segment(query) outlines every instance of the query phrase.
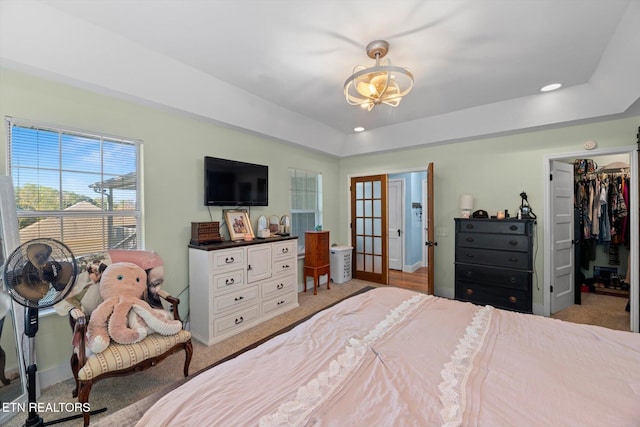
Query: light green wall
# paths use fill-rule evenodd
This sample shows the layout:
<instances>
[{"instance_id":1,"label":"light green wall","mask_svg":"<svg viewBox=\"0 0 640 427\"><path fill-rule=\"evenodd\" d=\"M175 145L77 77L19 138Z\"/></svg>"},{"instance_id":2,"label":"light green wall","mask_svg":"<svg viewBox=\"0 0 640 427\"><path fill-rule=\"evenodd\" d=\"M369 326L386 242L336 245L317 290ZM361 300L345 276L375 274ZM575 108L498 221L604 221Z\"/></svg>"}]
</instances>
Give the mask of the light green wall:
<instances>
[{"instance_id":1,"label":"light green wall","mask_svg":"<svg viewBox=\"0 0 640 427\"><path fill-rule=\"evenodd\" d=\"M403 170L426 169L427 163L434 162L434 196L436 239L438 245L435 250L435 291L437 295L452 296L454 285L454 217L459 216L459 195L468 194L474 195L474 210L483 209L494 215L499 210L507 209L514 216L521 201L519 193L526 191L530 205L538 217L537 238L537 252L535 263L538 286L534 286L534 304L543 304L543 286L544 270L543 262L544 156L549 155L584 151L587 159L590 153L582 148L586 140L596 140L599 148L633 146L637 139L640 117L624 119L536 131L520 134L384 153L340 159L340 182L346 184L351 176L358 176ZM341 218L347 218L348 187L341 184L338 188L341 205ZM348 233L347 221L342 221L339 233Z\"/></svg>"},{"instance_id":2,"label":"light green wall","mask_svg":"<svg viewBox=\"0 0 640 427\"><path fill-rule=\"evenodd\" d=\"M190 221L209 221L209 213L202 203L202 160L205 154L270 165L270 207L251 209L252 225L260 215L282 215L288 211L288 168L293 166L323 173L324 207L323 229L332 231L331 242L345 244L349 241L348 194L348 178L355 175L425 169L428 162L435 163L435 230L448 236L437 236L436 258L436 294L453 295L453 218L458 215L458 197L464 193L474 194L475 209L482 208L490 212L506 209L515 214L523 190L527 192L531 206L539 217L536 275L542 289L543 269L543 155L581 151L584 141L595 139L601 148L633 145L640 121L639 117L457 143L339 159L269 139L221 127L212 122L191 117L175 112L129 102L0 68L0 114L73 128L144 140L144 167L145 248L159 251L166 264L166 290L177 295L187 286L188 274L186 247L190 237ZM50 316L42 320L36 342L39 372L67 365L70 352L70 332L65 318ZM6 137L3 131L0 140L0 173L6 173ZM211 208L213 220L221 220L221 208ZM542 303L542 293L534 289L534 303ZM186 293L181 295L185 308L189 298Z\"/></svg>"},{"instance_id":3,"label":"light green wall","mask_svg":"<svg viewBox=\"0 0 640 427\"><path fill-rule=\"evenodd\" d=\"M164 288L170 293L178 294L188 286L188 256L187 247L190 237L190 222L210 221L208 209L203 205L203 156L208 155L269 165L269 206L250 208L254 230L259 215L282 215L289 212L289 179L288 168L292 167L322 172L325 192L323 226L327 230L337 230L338 213L333 207L332 197L336 193L339 163L334 157L253 135L222 127L212 122L169 111L125 101L4 69L0 71L0 114L76 129L94 131L143 141L143 161L145 246L160 253L164 259L166 275ZM48 349L39 351L38 366L40 372L61 363L68 364L71 334L65 319L54 315L41 320L36 342L37 348ZM6 174L6 131L0 135L0 173ZM222 209L211 207L211 214L214 221L222 220ZM188 304L188 293L182 293L181 314L185 315Z\"/></svg>"}]
</instances>

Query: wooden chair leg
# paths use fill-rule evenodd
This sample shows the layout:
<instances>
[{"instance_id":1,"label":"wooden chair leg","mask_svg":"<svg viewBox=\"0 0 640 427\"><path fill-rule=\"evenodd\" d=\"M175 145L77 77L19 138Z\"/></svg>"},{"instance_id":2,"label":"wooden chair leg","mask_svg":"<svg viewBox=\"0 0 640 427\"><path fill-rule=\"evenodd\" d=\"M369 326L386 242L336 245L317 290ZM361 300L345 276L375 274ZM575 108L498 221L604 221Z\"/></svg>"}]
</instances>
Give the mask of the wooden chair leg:
<instances>
[{"instance_id":1,"label":"wooden chair leg","mask_svg":"<svg viewBox=\"0 0 640 427\"><path fill-rule=\"evenodd\" d=\"M189 367L192 357L193 352L193 348L191 340L186 341L185 350L185 359L184 370L183 370L185 378L189 375L188 372Z\"/></svg>"},{"instance_id":2,"label":"wooden chair leg","mask_svg":"<svg viewBox=\"0 0 640 427\"><path fill-rule=\"evenodd\" d=\"M84 405L84 404L88 403L88 400L92 385L92 381L79 381L78 402ZM83 411L84 427L89 426L90 420L90 411Z\"/></svg>"},{"instance_id":3,"label":"wooden chair leg","mask_svg":"<svg viewBox=\"0 0 640 427\"><path fill-rule=\"evenodd\" d=\"M4 385L8 385L11 381L7 379L5 375L5 371L6 357L5 351L0 346L0 380Z\"/></svg>"},{"instance_id":4,"label":"wooden chair leg","mask_svg":"<svg viewBox=\"0 0 640 427\"><path fill-rule=\"evenodd\" d=\"M74 353L71 358L70 362L72 374L73 374L75 382L75 387L72 391L72 397L75 397L74 398L78 396L79 384L78 375L79 367L79 363L78 356Z\"/></svg>"}]
</instances>

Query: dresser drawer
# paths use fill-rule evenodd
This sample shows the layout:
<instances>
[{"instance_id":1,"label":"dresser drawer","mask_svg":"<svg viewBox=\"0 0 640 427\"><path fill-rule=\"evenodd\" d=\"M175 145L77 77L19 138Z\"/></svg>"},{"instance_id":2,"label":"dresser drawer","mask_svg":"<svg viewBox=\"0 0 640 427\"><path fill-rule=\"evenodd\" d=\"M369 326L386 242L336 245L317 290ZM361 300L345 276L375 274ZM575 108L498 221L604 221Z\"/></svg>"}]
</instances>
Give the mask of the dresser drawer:
<instances>
[{"instance_id":1,"label":"dresser drawer","mask_svg":"<svg viewBox=\"0 0 640 427\"><path fill-rule=\"evenodd\" d=\"M255 302L258 298L258 286L252 286L252 287L213 298L213 312L214 316L225 311L249 302Z\"/></svg>"},{"instance_id":2,"label":"dresser drawer","mask_svg":"<svg viewBox=\"0 0 640 427\"><path fill-rule=\"evenodd\" d=\"M244 285L246 284L244 272L244 269L238 269L226 273L213 275L213 283L214 291L215 295L219 295L225 293L240 289Z\"/></svg>"},{"instance_id":3,"label":"dresser drawer","mask_svg":"<svg viewBox=\"0 0 640 427\"><path fill-rule=\"evenodd\" d=\"M220 335L231 331L245 327L248 324L257 320L259 315L258 305L253 305L237 311L229 315L213 320L213 327L214 335Z\"/></svg>"},{"instance_id":4,"label":"dresser drawer","mask_svg":"<svg viewBox=\"0 0 640 427\"><path fill-rule=\"evenodd\" d=\"M524 235L528 233L528 223L511 221L507 220L493 221L479 219L477 220L457 220L458 232L488 233L499 234L515 234Z\"/></svg>"},{"instance_id":5,"label":"dresser drawer","mask_svg":"<svg viewBox=\"0 0 640 427\"><path fill-rule=\"evenodd\" d=\"M261 286L262 294L262 298L269 298L286 293L294 292L296 287L295 279L295 275L290 275L277 280L272 280L262 284Z\"/></svg>"},{"instance_id":6,"label":"dresser drawer","mask_svg":"<svg viewBox=\"0 0 640 427\"><path fill-rule=\"evenodd\" d=\"M297 256L297 240L291 240L279 243L274 243L273 248L273 259L276 260L293 257L295 259Z\"/></svg>"},{"instance_id":7,"label":"dresser drawer","mask_svg":"<svg viewBox=\"0 0 640 427\"><path fill-rule=\"evenodd\" d=\"M455 298L459 300L472 302L477 304L486 305L490 305L499 308L517 311L528 312L532 312L530 291L488 286L464 281L456 282L455 294Z\"/></svg>"},{"instance_id":8,"label":"dresser drawer","mask_svg":"<svg viewBox=\"0 0 640 427\"><path fill-rule=\"evenodd\" d=\"M294 271L297 267L297 258L293 257L292 258L274 261L273 266L273 275L274 277L287 275Z\"/></svg>"},{"instance_id":9,"label":"dresser drawer","mask_svg":"<svg viewBox=\"0 0 640 427\"><path fill-rule=\"evenodd\" d=\"M481 248L501 250L525 252L529 251L529 236L496 234L470 233L462 232L456 234L456 244L458 247L471 248Z\"/></svg>"},{"instance_id":10,"label":"dresser drawer","mask_svg":"<svg viewBox=\"0 0 640 427\"><path fill-rule=\"evenodd\" d=\"M525 271L509 269L486 267L477 266L468 264L456 264L455 269L456 281L460 281L483 284L489 284L493 286L499 286L505 288L509 288L527 290L531 288L531 273Z\"/></svg>"},{"instance_id":11,"label":"dresser drawer","mask_svg":"<svg viewBox=\"0 0 640 427\"><path fill-rule=\"evenodd\" d=\"M215 251L210 252L212 267L218 271L225 269L236 268L244 266L244 248L238 248L238 249Z\"/></svg>"},{"instance_id":12,"label":"dresser drawer","mask_svg":"<svg viewBox=\"0 0 640 427\"><path fill-rule=\"evenodd\" d=\"M532 269L531 262L532 262L530 254L525 252L511 252L495 250L466 248L457 248L455 255L457 263L477 264L490 266L511 268L515 269L528 270Z\"/></svg>"},{"instance_id":13,"label":"dresser drawer","mask_svg":"<svg viewBox=\"0 0 640 427\"><path fill-rule=\"evenodd\" d=\"M273 312L293 303L295 302L296 296L294 292L289 292L284 294L279 295L275 298L265 301L262 306L262 311L263 315L268 315Z\"/></svg>"}]
</instances>

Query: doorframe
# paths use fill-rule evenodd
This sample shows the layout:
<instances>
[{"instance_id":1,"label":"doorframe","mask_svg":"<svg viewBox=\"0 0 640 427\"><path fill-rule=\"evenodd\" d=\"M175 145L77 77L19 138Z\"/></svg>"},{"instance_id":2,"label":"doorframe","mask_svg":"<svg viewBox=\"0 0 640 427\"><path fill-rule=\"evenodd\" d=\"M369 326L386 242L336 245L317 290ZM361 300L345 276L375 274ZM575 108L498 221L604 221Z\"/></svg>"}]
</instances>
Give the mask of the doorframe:
<instances>
[{"instance_id":1,"label":"doorframe","mask_svg":"<svg viewBox=\"0 0 640 427\"><path fill-rule=\"evenodd\" d=\"M551 154L543 156L544 202L543 230L544 244L544 277L543 300L543 316L550 316L550 288L552 279L551 268L551 227L549 226L551 217L551 186L549 178L551 169L551 162L579 158L623 154L629 155L630 177L630 194L635 195L640 194L638 190L638 147L634 145L627 146L556 154ZM637 262L630 262L630 269L631 278L630 283L630 329L634 332L640 332L640 327L638 315L640 309L638 299L640 288L639 267ZM630 246L630 256L632 260L637 260L640 249L639 225L639 202L637 196L629 198L631 206L627 208L630 215L629 222L631 239Z\"/></svg>"},{"instance_id":2,"label":"doorframe","mask_svg":"<svg viewBox=\"0 0 640 427\"><path fill-rule=\"evenodd\" d=\"M430 162L427 161L425 168L414 167L399 169L385 169L365 171L355 173L347 174L346 179L347 190L350 187L352 178L363 177L374 175L388 175L408 173L414 173L427 172L427 168ZM352 242L351 236L352 236L350 225L352 216L351 205L351 191L348 190L346 195L347 213L346 219L348 234L348 245L355 247L355 242ZM426 252L423 246L423 256L425 256ZM425 216L423 216L423 221L426 221ZM423 208L426 201L423 200ZM383 209L389 209L386 205ZM404 250L403 252L403 258L404 256Z\"/></svg>"}]
</instances>

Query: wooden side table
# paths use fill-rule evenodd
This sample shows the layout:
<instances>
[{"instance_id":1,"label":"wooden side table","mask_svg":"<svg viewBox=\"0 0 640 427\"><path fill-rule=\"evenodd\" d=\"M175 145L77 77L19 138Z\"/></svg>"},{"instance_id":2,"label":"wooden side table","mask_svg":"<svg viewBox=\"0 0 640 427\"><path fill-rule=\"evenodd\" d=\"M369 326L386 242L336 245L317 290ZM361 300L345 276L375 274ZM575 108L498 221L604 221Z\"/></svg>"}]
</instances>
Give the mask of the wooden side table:
<instances>
[{"instance_id":1,"label":"wooden side table","mask_svg":"<svg viewBox=\"0 0 640 427\"><path fill-rule=\"evenodd\" d=\"M304 292L306 292L306 278L312 275L314 282L314 295L316 295L320 277L327 274L327 289L330 289L330 280L329 241L329 231L312 231L305 233L305 248L304 271Z\"/></svg>"}]
</instances>

